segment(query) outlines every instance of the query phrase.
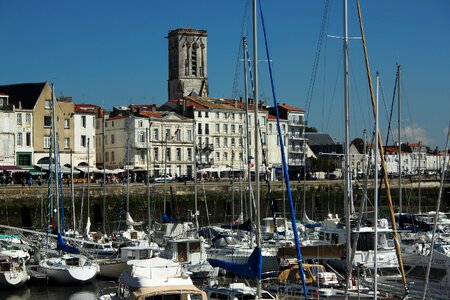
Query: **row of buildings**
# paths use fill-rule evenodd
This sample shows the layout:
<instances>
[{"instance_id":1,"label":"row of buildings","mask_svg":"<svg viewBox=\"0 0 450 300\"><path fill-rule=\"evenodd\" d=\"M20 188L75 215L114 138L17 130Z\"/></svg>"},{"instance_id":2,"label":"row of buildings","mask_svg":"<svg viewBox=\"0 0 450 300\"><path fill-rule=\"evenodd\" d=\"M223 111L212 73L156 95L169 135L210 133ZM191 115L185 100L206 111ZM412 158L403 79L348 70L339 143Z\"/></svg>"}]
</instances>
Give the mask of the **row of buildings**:
<instances>
[{"instance_id":1,"label":"row of buildings","mask_svg":"<svg viewBox=\"0 0 450 300\"><path fill-rule=\"evenodd\" d=\"M82 168L87 166L111 169L129 169L135 172L146 172L148 166L151 177L166 173L174 175L194 175L195 160L198 170L206 170L214 176L235 171L247 169L247 158L251 155L250 166L254 170L254 145L259 142L264 151L260 152L261 171L268 169L273 179L281 173L281 158L275 113L272 108L259 104L257 119L254 114L255 106L250 100L247 115L245 102L238 100L209 98L192 95L170 100L158 107L154 105L131 105L127 107L115 107L109 112L94 104L75 104L70 97L52 97L52 88L48 82L43 83L20 84L0 86L0 114L3 121L0 125L1 143L0 166L14 166L34 172L34 167L48 164L50 157L52 114L52 99L55 100L55 123L57 134L57 144L61 164ZM285 142L285 151L291 171L298 173L305 160L303 153L304 139L303 110L280 103L279 108L281 129ZM255 129L259 130L260 141L254 141ZM248 120L249 135L246 129L246 115L250 116Z\"/></svg>"}]
</instances>

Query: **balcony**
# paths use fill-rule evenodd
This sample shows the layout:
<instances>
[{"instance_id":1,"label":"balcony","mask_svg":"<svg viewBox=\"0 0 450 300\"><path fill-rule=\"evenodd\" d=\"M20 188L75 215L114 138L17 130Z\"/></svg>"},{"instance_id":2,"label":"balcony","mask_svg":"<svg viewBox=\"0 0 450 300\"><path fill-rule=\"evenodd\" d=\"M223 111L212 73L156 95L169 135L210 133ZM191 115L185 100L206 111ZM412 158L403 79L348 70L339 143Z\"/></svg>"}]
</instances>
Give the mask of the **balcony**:
<instances>
[{"instance_id":1,"label":"balcony","mask_svg":"<svg viewBox=\"0 0 450 300\"><path fill-rule=\"evenodd\" d=\"M209 143L200 143L202 144L197 144L197 151L205 151L210 152L214 150L214 145Z\"/></svg>"},{"instance_id":2,"label":"balcony","mask_svg":"<svg viewBox=\"0 0 450 300\"><path fill-rule=\"evenodd\" d=\"M303 165L303 160L301 159L289 159L288 163L290 167L291 166L299 166Z\"/></svg>"},{"instance_id":3,"label":"balcony","mask_svg":"<svg viewBox=\"0 0 450 300\"><path fill-rule=\"evenodd\" d=\"M304 138L304 136L302 134L298 133L289 133L289 138L292 139L299 140L303 140Z\"/></svg>"},{"instance_id":4,"label":"balcony","mask_svg":"<svg viewBox=\"0 0 450 300\"><path fill-rule=\"evenodd\" d=\"M288 123L289 126L304 126L304 125L303 121L297 120L289 120Z\"/></svg>"},{"instance_id":5,"label":"balcony","mask_svg":"<svg viewBox=\"0 0 450 300\"><path fill-rule=\"evenodd\" d=\"M292 153L302 153L302 147L298 146L296 147L289 147L289 152Z\"/></svg>"}]
</instances>

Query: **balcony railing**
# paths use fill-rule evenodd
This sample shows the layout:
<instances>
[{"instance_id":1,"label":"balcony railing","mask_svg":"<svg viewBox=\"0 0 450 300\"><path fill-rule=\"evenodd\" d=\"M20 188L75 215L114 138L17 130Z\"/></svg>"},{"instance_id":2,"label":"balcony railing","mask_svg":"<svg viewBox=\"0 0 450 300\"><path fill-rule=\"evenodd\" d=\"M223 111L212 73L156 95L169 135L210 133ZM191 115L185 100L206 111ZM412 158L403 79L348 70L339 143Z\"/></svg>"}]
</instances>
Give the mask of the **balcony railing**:
<instances>
[{"instance_id":1,"label":"balcony railing","mask_svg":"<svg viewBox=\"0 0 450 300\"><path fill-rule=\"evenodd\" d=\"M288 125L293 126L304 126L304 125L303 121L297 120L289 120L288 123Z\"/></svg>"},{"instance_id":2,"label":"balcony railing","mask_svg":"<svg viewBox=\"0 0 450 300\"><path fill-rule=\"evenodd\" d=\"M213 151L214 149L214 145L209 143L200 143L202 144L197 144L197 150L200 151Z\"/></svg>"}]
</instances>

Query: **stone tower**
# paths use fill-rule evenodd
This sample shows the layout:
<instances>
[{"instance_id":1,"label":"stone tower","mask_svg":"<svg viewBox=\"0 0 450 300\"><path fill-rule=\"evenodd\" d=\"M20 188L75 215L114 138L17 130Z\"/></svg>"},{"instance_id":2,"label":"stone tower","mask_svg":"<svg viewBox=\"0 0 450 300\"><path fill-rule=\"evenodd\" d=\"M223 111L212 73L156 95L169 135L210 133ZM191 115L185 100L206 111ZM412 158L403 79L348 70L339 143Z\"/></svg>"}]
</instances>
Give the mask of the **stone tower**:
<instances>
[{"instance_id":1,"label":"stone tower","mask_svg":"<svg viewBox=\"0 0 450 300\"><path fill-rule=\"evenodd\" d=\"M208 98L207 60L207 31L187 28L179 28L181 29L170 30L168 36L169 77L168 84L168 92L169 100L179 98L188 95L196 95Z\"/></svg>"}]
</instances>

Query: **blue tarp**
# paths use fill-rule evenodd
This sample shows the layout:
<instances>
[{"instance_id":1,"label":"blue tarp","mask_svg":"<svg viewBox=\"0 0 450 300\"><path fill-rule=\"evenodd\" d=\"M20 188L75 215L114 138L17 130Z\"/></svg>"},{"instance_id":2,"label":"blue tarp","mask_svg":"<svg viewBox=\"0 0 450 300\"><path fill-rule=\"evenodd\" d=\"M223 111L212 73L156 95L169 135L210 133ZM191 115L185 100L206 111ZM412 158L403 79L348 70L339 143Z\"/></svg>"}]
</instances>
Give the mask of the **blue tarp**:
<instances>
[{"instance_id":1,"label":"blue tarp","mask_svg":"<svg viewBox=\"0 0 450 300\"><path fill-rule=\"evenodd\" d=\"M165 223L175 223L175 219L166 215L167 214L163 214L162 217L162 222Z\"/></svg>"},{"instance_id":2,"label":"blue tarp","mask_svg":"<svg viewBox=\"0 0 450 300\"><path fill-rule=\"evenodd\" d=\"M208 261L212 267L219 267L228 271L230 271L237 275L245 276L245 277L253 279L261 279L262 267L262 253L260 248L256 247L253 251L248 260L247 264L241 264L229 262L224 261L216 259L208 259Z\"/></svg>"}]
</instances>

